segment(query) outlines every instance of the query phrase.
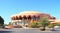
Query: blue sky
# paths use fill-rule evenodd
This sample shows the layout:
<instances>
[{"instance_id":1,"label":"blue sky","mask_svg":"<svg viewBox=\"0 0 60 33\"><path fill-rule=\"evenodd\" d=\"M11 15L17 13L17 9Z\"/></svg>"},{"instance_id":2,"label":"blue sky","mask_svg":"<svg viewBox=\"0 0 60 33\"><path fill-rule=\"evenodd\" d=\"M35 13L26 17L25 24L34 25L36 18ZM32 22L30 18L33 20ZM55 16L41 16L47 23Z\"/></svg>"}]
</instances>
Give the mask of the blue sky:
<instances>
[{"instance_id":1,"label":"blue sky","mask_svg":"<svg viewBox=\"0 0 60 33\"><path fill-rule=\"evenodd\" d=\"M55 16L59 21L60 19L60 0L0 0L0 16L2 16L4 18L5 22L5 24L9 23L11 21L10 17L11 15L19 13L23 11L31 11L29 10L37 11L45 13L51 14L51 16Z\"/></svg>"}]
</instances>

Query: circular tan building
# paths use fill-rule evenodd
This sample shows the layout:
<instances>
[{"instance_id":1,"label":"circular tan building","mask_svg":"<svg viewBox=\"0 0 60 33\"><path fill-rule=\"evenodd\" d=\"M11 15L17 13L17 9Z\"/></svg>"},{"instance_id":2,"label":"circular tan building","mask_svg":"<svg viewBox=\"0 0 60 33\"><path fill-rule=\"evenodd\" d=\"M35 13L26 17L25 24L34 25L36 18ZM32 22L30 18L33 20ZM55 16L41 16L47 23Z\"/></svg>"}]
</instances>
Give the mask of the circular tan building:
<instances>
[{"instance_id":1,"label":"circular tan building","mask_svg":"<svg viewBox=\"0 0 60 33\"><path fill-rule=\"evenodd\" d=\"M39 21L41 18L46 17L49 19L55 19L55 17L51 17L50 14L40 13L42 12L30 11L26 11L22 12L18 13L20 14L16 14L11 16L11 21L13 24L14 25L27 25L32 22L37 21Z\"/></svg>"}]
</instances>

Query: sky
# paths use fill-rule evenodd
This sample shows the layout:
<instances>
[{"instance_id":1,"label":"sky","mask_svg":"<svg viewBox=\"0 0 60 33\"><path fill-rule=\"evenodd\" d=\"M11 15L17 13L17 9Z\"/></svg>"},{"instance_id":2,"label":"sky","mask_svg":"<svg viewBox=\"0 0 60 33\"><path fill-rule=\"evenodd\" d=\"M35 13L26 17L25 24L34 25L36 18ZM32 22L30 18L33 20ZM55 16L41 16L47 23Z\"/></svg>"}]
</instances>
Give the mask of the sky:
<instances>
[{"instance_id":1,"label":"sky","mask_svg":"<svg viewBox=\"0 0 60 33\"><path fill-rule=\"evenodd\" d=\"M57 20L60 20L60 0L0 0L0 16L2 16L2 18L6 21L3 23L8 24L10 21L11 23L11 15L17 14L23 11L36 11L46 13L51 15L52 16L56 17Z\"/></svg>"}]
</instances>

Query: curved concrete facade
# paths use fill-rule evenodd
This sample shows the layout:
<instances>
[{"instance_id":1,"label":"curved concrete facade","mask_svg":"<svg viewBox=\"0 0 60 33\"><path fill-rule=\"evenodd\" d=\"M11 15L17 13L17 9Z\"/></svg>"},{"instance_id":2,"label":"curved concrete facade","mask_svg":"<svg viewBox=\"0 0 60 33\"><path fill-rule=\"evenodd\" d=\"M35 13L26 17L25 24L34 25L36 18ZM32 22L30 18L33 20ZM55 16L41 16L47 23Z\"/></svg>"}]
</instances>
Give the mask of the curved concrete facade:
<instances>
[{"instance_id":1,"label":"curved concrete facade","mask_svg":"<svg viewBox=\"0 0 60 33\"><path fill-rule=\"evenodd\" d=\"M49 19L55 19L55 17L51 17L50 14L41 13L41 12L29 11L24 11L26 12L22 12L18 14L12 15L11 18L12 22L16 22L18 25L19 23L23 25L23 21L21 20L25 20L25 24L29 24L31 22L35 21L39 21L41 18L46 17Z\"/></svg>"}]
</instances>

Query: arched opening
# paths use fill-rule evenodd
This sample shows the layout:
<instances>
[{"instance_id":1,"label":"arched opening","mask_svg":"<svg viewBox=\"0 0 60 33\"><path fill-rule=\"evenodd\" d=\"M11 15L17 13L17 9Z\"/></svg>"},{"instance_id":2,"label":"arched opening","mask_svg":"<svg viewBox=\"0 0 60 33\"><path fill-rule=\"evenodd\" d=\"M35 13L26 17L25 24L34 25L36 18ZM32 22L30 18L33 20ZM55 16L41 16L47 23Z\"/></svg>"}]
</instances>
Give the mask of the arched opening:
<instances>
[{"instance_id":1,"label":"arched opening","mask_svg":"<svg viewBox=\"0 0 60 33\"><path fill-rule=\"evenodd\" d=\"M57 19L54 17L50 17L50 19Z\"/></svg>"},{"instance_id":2,"label":"arched opening","mask_svg":"<svg viewBox=\"0 0 60 33\"><path fill-rule=\"evenodd\" d=\"M53 19L56 19L54 16Z\"/></svg>"},{"instance_id":3,"label":"arched opening","mask_svg":"<svg viewBox=\"0 0 60 33\"><path fill-rule=\"evenodd\" d=\"M14 20L16 20L16 18L14 16Z\"/></svg>"},{"instance_id":4,"label":"arched opening","mask_svg":"<svg viewBox=\"0 0 60 33\"><path fill-rule=\"evenodd\" d=\"M27 18L24 14L23 19L25 19L26 21Z\"/></svg>"},{"instance_id":5,"label":"arched opening","mask_svg":"<svg viewBox=\"0 0 60 33\"><path fill-rule=\"evenodd\" d=\"M30 19L31 21L31 16L30 15L27 17L29 21Z\"/></svg>"},{"instance_id":6,"label":"arched opening","mask_svg":"<svg viewBox=\"0 0 60 33\"><path fill-rule=\"evenodd\" d=\"M22 20L22 18L23 17L19 16L19 20Z\"/></svg>"},{"instance_id":7,"label":"arched opening","mask_svg":"<svg viewBox=\"0 0 60 33\"><path fill-rule=\"evenodd\" d=\"M16 20L19 20L18 16L16 16Z\"/></svg>"},{"instance_id":8,"label":"arched opening","mask_svg":"<svg viewBox=\"0 0 60 33\"><path fill-rule=\"evenodd\" d=\"M12 20L16 20L15 17L12 17Z\"/></svg>"},{"instance_id":9,"label":"arched opening","mask_svg":"<svg viewBox=\"0 0 60 33\"><path fill-rule=\"evenodd\" d=\"M13 20L13 16L11 19Z\"/></svg>"},{"instance_id":10,"label":"arched opening","mask_svg":"<svg viewBox=\"0 0 60 33\"><path fill-rule=\"evenodd\" d=\"M36 16L35 15L31 18L34 20L36 20Z\"/></svg>"},{"instance_id":11,"label":"arched opening","mask_svg":"<svg viewBox=\"0 0 60 33\"><path fill-rule=\"evenodd\" d=\"M38 16L37 15L36 20L40 20L40 16Z\"/></svg>"}]
</instances>

